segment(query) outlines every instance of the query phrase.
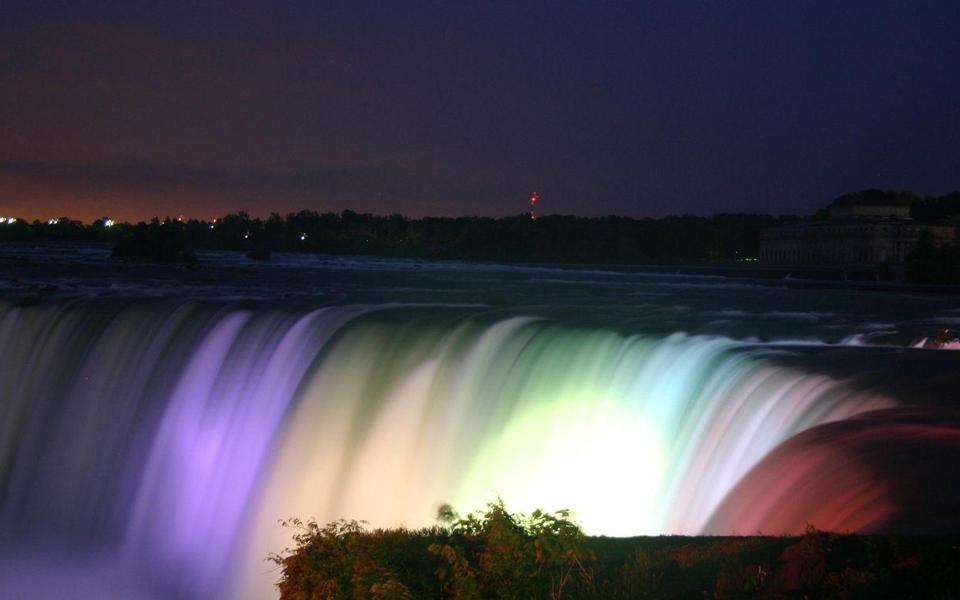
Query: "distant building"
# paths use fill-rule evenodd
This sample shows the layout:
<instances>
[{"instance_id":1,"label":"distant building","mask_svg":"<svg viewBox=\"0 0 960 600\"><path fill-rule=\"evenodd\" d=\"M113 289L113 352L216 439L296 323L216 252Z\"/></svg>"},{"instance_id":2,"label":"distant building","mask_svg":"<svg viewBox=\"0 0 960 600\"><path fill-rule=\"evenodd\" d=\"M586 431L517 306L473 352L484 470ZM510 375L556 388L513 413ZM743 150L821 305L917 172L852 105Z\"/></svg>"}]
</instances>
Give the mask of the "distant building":
<instances>
[{"instance_id":1,"label":"distant building","mask_svg":"<svg viewBox=\"0 0 960 600\"><path fill-rule=\"evenodd\" d=\"M850 204L835 204L828 208L830 218L835 219L874 219L878 218L895 219L911 219L910 206L904 205L872 205Z\"/></svg>"},{"instance_id":2,"label":"distant building","mask_svg":"<svg viewBox=\"0 0 960 600\"><path fill-rule=\"evenodd\" d=\"M760 261L769 265L796 266L874 267L886 265L900 265L906 262L918 242L923 231L928 231L937 245L956 241L956 228L951 225L920 223L911 219L909 205L880 204L834 203L829 209L829 216L826 220L804 222L782 227L765 229L760 235Z\"/></svg>"}]
</instances>

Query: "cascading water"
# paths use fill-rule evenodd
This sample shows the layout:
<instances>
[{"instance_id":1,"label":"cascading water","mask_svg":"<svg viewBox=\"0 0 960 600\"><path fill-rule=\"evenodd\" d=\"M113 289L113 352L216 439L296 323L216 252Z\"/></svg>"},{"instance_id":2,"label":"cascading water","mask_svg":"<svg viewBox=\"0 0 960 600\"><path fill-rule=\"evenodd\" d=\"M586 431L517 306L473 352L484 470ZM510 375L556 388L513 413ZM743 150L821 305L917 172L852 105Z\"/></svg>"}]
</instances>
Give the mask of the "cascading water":
<instances>
[{"instance_id":1,"label":"cascading water","mask_svg":"<svg viewBox=\"0 0 960 600\"><path fill-rule=\"evenodd\" d=\"M61 562L53 572L63 581L40 582L44 561L84 558L77 572L123 573L128 582L110 581L129 598L267 598L274 578L263 558L287 546L289 533L276 525L284 517L357 518L379 525L429 525L440 502L468 511L499 495L514 510L571 508L589 533L619 535L716 532L779 533L803 528L805 515L749 520L730 506L731 494L752 470L802 432L897 406L895 400L826 375L802 372L767 359L771 349L715 337L646 337L525 317L355 306L303 310L138 300L0 304L0 559L0 583L25 595L48 584L47 597L97 597L106 582L82 584ZM837 527L861 522L853 515L830 523ZM762 473L777 482L776 468Z\"/></svg>"}]
</instances>

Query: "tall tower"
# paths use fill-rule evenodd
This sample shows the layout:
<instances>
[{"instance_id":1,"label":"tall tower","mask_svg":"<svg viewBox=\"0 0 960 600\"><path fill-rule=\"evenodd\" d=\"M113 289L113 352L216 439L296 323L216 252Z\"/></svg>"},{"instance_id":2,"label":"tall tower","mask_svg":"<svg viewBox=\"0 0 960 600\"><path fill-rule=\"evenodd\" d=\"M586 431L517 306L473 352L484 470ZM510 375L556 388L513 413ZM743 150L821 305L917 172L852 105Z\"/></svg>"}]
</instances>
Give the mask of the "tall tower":
<instances>
[{"instance_id":1,"label":"tall tower","mask_svg":"<svg viewBox=\"0 0 960 600\"><path fill-rule=\"evenodd\" d=\"M538 193L534 191L530 198L530 216L531 220L536 220L536 203L538 199Z\"/></svg>"}]
</instances>

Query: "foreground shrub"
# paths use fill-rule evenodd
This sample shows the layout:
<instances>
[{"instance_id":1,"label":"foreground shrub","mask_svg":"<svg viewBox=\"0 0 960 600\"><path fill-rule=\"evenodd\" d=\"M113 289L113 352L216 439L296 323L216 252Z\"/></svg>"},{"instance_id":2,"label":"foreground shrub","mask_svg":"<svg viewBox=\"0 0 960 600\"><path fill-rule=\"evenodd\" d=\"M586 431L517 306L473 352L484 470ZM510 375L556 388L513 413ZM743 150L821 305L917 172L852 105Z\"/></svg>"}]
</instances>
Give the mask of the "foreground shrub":
<instances>
[{"instance_id":1,"label":"foreground shrub","mask_svg":"<svg viewBox=\"0 0 960 600\"><path fill-rule=\"evenodd\" d=\"M471 600L485 598L511 599L532 598L548 598L555 600L571 596L567 591L573 589L589 589L592 582L592 572L588 569L596 557L586 546L586 538L579 526L570 521L568 510L552 513L536 510L530 515L511 515L500 501L489 505L485 513L472 515L454 521L449 531L449 542L431 544L429 551L444 560L445 565L436 572L446 593L457 600Z\"/></svg>"},{"instance_id":2,"label":"foreground shrub","mask_svg":"<svg viewBox=\"0 0 960 600\"><path fill-rule=\"evenodd\" d=\"M439 586L431 574L439 565L427 552L427 547L440 533L436 530L366 530L360 522L339 520L321 527L314 521L292 519L281 523L297 530L293 537L296 547L281 554L273 555L268 559L281 567L282 577L279 587L282 599L293 600L409 600L435 596Z\"/></svg>"},{"instance_id":3,"label":"foreground shrub","mask_svg":"<svg viewBox=\"0 0 960 600\"><path fill-rule=\"evenodd\" d=\"M960 540L955 536L871 536L825 533L811 527L802 537L671 537L618 538L586 537L567 512L512 514L498 501L482 512L460 518L448 506L441 510L440 526L428 529L368 530L355 521L337 521L321 527L314 522L289 521L285 524L296 529L294 548L270 558L281 567L280 600L488 600L625 600L706 598L723 599L778 599L931 598L960 600Z\"/></svg>"},{"instance_id":4,"label":"foreground shrub","mask_svg":"<svg viewBox=\"0 0 960 600\"><path fill-rule=\"evenodd\" d=\"M489 505L487 511L458 518L447 506L440 510L441 527L417 530L367 530L357 521L336 521L321 528L315 521L288 520L282 524L297 530L293 537L295 547L269 558L283 570L279 587L283 600L395 600L435 598L472 599L568 599L572 590L587 591L593 582L589 566L595 556L586 546L586 537L565 511L550 513L537 510L528 516L510 514L500 501Z\"/></svg>"}]
</instances>

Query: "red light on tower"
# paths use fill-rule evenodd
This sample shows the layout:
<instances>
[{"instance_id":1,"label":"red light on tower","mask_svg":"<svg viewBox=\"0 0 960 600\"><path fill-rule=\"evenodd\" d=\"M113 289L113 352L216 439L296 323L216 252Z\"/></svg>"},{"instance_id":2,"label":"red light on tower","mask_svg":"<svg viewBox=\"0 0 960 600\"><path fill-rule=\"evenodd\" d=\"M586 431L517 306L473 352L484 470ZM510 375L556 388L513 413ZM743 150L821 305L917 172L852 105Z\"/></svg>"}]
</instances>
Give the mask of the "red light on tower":
<instances>
[{"instance_id":1,"label":"red light on tower","mask_svg":"<svg viewBox=\"0 0 960 600\"><path fill-rule=\"evenodd\" d=\"M536 220L536 203L538 199L538 192L533 192L530 198L530 216L531 220Z\"/></svg>"}]
</instances>

